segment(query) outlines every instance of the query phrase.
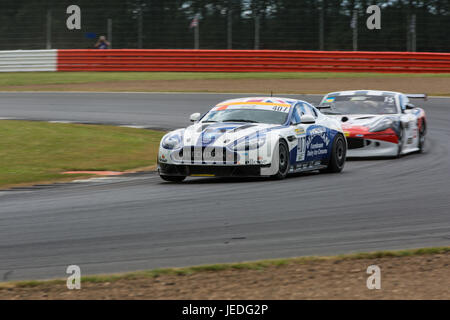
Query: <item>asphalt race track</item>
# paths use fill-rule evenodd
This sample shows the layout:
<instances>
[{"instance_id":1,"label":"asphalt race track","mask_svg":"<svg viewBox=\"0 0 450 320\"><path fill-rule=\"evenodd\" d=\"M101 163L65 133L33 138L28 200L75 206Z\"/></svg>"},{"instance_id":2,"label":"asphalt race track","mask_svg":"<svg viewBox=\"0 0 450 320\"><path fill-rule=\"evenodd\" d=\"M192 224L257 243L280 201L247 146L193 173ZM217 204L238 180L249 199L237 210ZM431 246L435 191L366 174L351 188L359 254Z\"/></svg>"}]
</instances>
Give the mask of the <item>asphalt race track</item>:
<instances>
[{"instance_id":1,"label":"asphalt race track","mask_svg":"<svg viewBox=\"0 0 450 320\"><path fill-rule=\"evenodd\" d=\"M450 245L450 156L450 99L432 98L422 104L427 113L429 127L426 153L405 156L401 159L348 161L342 174L306 174L294 176L282 181L191 178L180 184L165 183L154 172L87 182L40 186L0 192L0 281L65 277L67 265L80 265L82 274L109 273L153 268L309 255L324 255L366 251ZM214 94L66 93L0 93L0 117L42 120L67 121L136 125L157 128L173 128L187 125L189 113L206 111L215 102L240 95ZM317 104L320 96L296 96Z\"/></svg>"},{"instance_id":2,"label":"asphalt race track","mask_svg":"<svg viewBox=\"0 0 450 320\"><path fill-rule=\"evenodd\" d=\"M145 93L22 93L0 93L0 118L8 117L33 120L72 121L91 123L113 124L118 125L129 124L167 130L186 126L189 122L189 114L196 112L206 112L219 101L231 98L249 96L240 94L207 94ZM309 96L315 101L319 102L320 96ZM302 95L285 95L291 97L306 98Z\"/></svg>"}]
</instances>

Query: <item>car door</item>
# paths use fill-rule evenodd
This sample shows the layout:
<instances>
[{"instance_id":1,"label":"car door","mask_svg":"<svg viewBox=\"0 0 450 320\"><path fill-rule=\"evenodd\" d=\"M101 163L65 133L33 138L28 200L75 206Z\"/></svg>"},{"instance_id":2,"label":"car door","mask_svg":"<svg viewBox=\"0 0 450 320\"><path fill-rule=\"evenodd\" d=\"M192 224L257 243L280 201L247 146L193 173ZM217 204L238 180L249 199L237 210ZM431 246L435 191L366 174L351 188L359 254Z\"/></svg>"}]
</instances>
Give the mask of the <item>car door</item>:
<instances>
[{"instance_id":1,"label":"car door","mask_svg":"<svg viewBox=\"0 0 450 320\"><path fill-rule=\"evenodd\" d=\"M306 131L306 157L307 161L315 162L320 160L327 159L331 148L330 141L332 140L331 133L326 123L323 122L323 118L319 117L319 113L315 109L315 108L307 103L304 103L303 107L304 109L304 114L311 116L315 119L315 123L309 125Z\"/></svg>"},{"instance_id":2,"label":"car door","mask_svg":"<svg viewBox=\"0 0 450 320\"><path fill-rule=\"evenodd\" d=\"M311 108L306 104L302 102L298 102L294 107L291 124L293 127L297 141L297 147L295 159L290 159L297 163L308 162L315 159L308 155L308 149L311 145L312 135L311 137L311 132L315 132L316 130L312 131L309 129L318 126L314 123L301 123L302 119L302 116L307 115L313 116L317 120L317 115L313 113Z\"/></svg>"},{"instance_id":3,"label":"car door","mask_svg":"<svg viewBox=\"0 0 450 320\"><path fill-rule=\"evenodd\" d=\"M406 106L409 102L408 96L400 95L399 99L402 112L401 119L403 131L403 139L402 143L404 148L408 149L416 146L418 142L418 132L417 117L413 114L412 110L407 110Z\"/></svg>"},{"instance_id":4,"label":"car door","mask_svg":"<svg viewBox=\"0 0 450 320\"><path fill-rule=\"evenodd\" d=\"M300 103L297 103L294 107L291 119L291 125L293 128L297 142L297 146L296 151L293 155L293 160L291 157L291 162L296 163L300 163L305 161L306 153L306 130L305 125L301 124L301 119L302 111L300 107Z\"/></svg>"}]
</instances>

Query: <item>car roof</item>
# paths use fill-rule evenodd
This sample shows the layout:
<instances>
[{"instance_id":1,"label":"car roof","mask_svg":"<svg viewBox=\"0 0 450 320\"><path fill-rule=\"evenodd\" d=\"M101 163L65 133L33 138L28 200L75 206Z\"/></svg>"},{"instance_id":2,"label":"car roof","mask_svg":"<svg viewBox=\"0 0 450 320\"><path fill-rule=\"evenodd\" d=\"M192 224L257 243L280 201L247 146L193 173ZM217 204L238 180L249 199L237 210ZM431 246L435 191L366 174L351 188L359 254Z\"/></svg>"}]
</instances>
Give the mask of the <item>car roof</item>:
<instances>
[{"instance_id":1,"label":"car roof","mask_svg":"<svg viewBox=\"0 0 450 320\"><path fill-rule=\"evenodd\" d=\"M352 90L350 91L340 91L328 93L326 96L338 96L343 95L341 96L348 95L375 95L383 96L387 95L391 96L393 95L395 96L403 94L399 92L390 91L378 90Z\"/></svg>"},{"instance_id":2,"label":"car roof","mask_svg":"<svg viewBox=\"0 0 450 320\"><path fill-rule=\"evenodd\" d=\"M275 106L277 105L284 106L291 106L300 100L280 97L244 97L246 98L242 98L232 99L226 100L219 103L215 106L221 106L233 104L234 105L239 105L239 103L246 104L253 103L251 104L258 105L264 105L271 104Z\"/></svg>"}]
</instances>

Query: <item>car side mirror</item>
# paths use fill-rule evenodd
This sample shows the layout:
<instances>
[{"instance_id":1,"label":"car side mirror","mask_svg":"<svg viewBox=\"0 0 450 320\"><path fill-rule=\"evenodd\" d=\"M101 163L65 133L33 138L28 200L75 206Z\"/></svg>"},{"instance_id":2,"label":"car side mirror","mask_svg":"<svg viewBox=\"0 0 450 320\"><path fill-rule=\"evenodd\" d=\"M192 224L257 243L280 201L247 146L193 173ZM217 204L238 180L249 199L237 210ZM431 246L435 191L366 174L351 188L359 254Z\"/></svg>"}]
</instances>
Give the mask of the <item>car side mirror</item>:
<instances>
[{"instance_id":1,"label":"car side mirror","mask_svg":"<svg viewBox=\"0 0 450 320\"><path fill-rule=\"evenodd\" d=\"M316 122L314 117L311 115L306 115L306 114L301 116L301 120L300 123L303 124L314 124Z\"/></svg>"},{"instance_id":2,"label":"car side mirror","mask_svg":"<svg viewBox=\"0 0 450 320\"><path fill-rule=\"evenodd\" d=\"M190 115L190 120L191 122L195 122L199 120L201 115L200 113L194 113Z\"/></svg>"},{"instance_id":3,"label":"car side mirror","mask_svg":"<svg viewBox=\"0 0 450 320\"><path fill-rule=\"evenodd\" d=\"M415 105L411 104L412 103L407 103L405 106L406 109L409 110L416 108Z\"/></svg>"}]
</instances>

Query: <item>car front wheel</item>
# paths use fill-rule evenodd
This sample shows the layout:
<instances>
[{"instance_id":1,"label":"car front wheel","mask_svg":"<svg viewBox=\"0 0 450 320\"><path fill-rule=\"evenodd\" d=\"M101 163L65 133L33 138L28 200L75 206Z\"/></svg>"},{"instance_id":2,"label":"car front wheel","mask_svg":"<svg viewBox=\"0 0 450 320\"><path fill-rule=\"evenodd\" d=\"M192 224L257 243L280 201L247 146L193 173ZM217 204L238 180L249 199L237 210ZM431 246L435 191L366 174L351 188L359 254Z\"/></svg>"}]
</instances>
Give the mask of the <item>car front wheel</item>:
<instances>
[{"instance_id":1,"label":"car front wheel","mask_svg":"<svg viewBox=\"0 0 450 320\"><path fill-rule=\"evenodd\" d=\"M332 151L328 164L327 168L320 170L320 172L329 173L337 173L343 170L346 158L347 146L346 142L343 136L339 134L334 140L333 144Z\"/></svg>"},{"instance_id":2,"label":"car front wheel","mask_svg":"<svg viewBox=\"0 0 450 320\"><path fill-rule=\"evenodd\" d=\"M290 165L289 153L289 149L285 141L281 140L279 143L279 157L278 170L277 174L274 175L273 178L279 180L284 179L287 175L289 171Z\"/></svg>"}]
</instances>

